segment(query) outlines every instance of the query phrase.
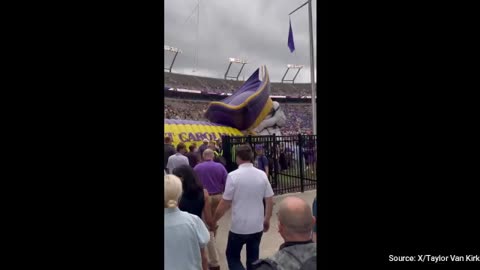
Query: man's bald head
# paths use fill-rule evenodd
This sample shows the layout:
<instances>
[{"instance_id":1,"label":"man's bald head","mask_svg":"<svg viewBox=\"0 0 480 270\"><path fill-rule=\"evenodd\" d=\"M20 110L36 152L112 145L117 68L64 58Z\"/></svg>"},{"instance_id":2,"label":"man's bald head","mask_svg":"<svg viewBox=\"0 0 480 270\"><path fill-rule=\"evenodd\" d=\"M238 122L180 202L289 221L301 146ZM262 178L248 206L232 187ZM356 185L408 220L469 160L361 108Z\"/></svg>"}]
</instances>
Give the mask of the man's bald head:
<instances>
[{"instance_id":1,"label":"man's bald head","mask_svg":"<svg viewBox=\"0 0 480 270\"><path fill-rule=\"evenodd\" d=\"M206 160L213 160L214 158L214 154L213 150L209 149L205 149L207 150L204 150L203 155L203 159Z\"/></svg>"},{"instance_id":2,"label":"man's bald head","mask_svg":"<svg viewBox=\"0 0 480 270\"><path fill-rule=\"evenodd\" d=\"M279 221L287 233L291 234L300 235L310 235L314 224L314 218L310 206L303 200L297 197L290 196L285 198L280 204L278 213Z\"/></svg>"}]
</instances>

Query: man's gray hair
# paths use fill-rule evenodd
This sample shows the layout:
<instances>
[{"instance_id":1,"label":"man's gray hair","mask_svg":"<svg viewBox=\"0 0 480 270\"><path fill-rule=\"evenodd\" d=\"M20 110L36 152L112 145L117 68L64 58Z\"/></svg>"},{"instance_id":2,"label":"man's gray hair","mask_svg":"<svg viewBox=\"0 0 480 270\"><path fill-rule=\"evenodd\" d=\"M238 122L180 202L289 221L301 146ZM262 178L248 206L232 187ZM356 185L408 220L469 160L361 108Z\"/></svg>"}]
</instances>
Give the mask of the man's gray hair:
<instances>
[{"instance_id":1,"label":"man's gray hair","mask_svg":"<svg viewBox=\"0 0 480 270\"><path fill-rule=\"evenodd\" d=\"M204 150L203 154L203 158L205 159L208 158L212 158L214 157L214 153L213 150L209 149L205 149L207 150Z\"/></svg>"}]
</instances>

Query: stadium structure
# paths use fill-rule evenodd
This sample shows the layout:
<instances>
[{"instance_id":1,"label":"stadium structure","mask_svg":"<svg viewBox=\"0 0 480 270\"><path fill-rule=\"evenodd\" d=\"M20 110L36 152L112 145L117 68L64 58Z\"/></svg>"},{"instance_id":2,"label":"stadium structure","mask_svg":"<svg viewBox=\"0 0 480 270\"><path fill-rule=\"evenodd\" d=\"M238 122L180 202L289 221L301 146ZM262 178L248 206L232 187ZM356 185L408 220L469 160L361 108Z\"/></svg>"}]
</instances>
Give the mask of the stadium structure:
<instances>
[{"instance_id":1,"label":"stadium structure","mask_svg":"<svg viewBox=\"0 0 480 270\"><path fill-rule=\"evenodd\" d=\"M208 106L211 101L219 101L224 99L243 85L244 81L238 80L231 80L174 73L164 71L165 118L169 119L207 121L204 115ZM304 83L290 83L272 82L270 94L271 99L280 103L287 116L287 123L282 129L283 135L312 134L311 99L311 85Z\"/></svg>"}]
</instances>

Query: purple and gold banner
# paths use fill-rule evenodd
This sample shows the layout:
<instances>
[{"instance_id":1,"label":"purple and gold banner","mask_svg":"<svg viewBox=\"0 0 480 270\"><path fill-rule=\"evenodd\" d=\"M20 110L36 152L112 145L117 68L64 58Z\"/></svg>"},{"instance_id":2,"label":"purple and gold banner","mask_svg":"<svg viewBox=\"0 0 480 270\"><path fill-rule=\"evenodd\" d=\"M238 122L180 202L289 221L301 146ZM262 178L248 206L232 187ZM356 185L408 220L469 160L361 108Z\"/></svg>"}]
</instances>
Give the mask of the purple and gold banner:
<instances>
[{"instance_id":1,"label":"purple and gold banner","mask_svg":"<svg viewBox=\"0 0 480 270\"><path fill-rule=\"evenodd\" d=\"M164 124L165 130L164 136L172 139L175 146L179 143L182 142L189 146L194 142L197 144L197 147L201 145L203 140L206 139L210 141L218 139L225 135L232 136L243 136L243 133L237 129L229 127L208 122L195 121L185 120L179 120L165 119Z\"/></svg>"},{"instance_id":2,"label":"purple and gold banner","mask_svg":"<svg viewBox=\"0 0 480 270\"><path fill-rule=\"evenodd\" d=\"M211 102L205 115L207 119L214 123L234 127L239 130L251 130L260 124L270 112L272 108L272 101L270 98L270 83L268 73L266 67L264 66L256 70L243 85L230 96L218 102Z\"/></svg>"}]
</instances>

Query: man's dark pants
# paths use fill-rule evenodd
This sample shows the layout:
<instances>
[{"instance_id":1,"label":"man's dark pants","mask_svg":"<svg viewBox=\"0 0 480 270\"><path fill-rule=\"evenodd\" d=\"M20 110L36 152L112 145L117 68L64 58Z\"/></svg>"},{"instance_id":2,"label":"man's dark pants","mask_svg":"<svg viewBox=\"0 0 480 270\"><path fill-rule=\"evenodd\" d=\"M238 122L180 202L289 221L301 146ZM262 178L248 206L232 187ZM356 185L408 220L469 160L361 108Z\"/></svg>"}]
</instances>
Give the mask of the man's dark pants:
<instances>
[{"instance_id":1,"label":"man's dark pants","mask_svg":"<svg viewBox=\"0 0 480 270\"><path fill-rule=\"evenodd\" d=\"M259 259L259 249L263 231L258 233L245 235L237 234L230 232L229 233L226 251L226 256L228 264L228 268L231 270L249 270L253 269L252 264ZM241 260L241 252L243 245L246 245L247 268L242 265Z\"/></svg>"}]
</instances>

